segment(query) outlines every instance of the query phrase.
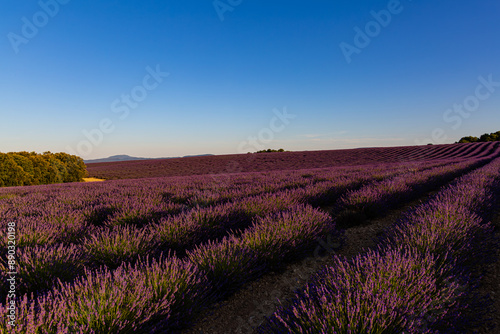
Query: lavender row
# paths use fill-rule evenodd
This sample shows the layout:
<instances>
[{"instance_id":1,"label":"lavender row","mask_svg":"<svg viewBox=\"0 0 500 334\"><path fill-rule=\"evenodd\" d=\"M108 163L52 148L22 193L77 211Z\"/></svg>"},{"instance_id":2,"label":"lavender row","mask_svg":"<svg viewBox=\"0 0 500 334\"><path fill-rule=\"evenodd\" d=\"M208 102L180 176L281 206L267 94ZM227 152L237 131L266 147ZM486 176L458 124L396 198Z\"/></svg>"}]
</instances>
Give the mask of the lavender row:
<instances>
[{"instance_id":1,"label":"lavender row","mask_svg":"<svg viewBox=\"0 0 500 334\"><path fill-rule=\"evenodd\" d=\"M195 263L198 268L210 282L210 288L206 295L213 301L236 289L250 279L279 265L290 258L299 254L308 248L321 235L334 232L334 226L327 214L322 214L307 207L298 207L290 212L277 212L261 218L237 238L233 236L224 239L220 242L211 242L204 244L189 252L186 260L190 263ZM80 279L72 285L66 283L60 288L66 291L73 291L73 286L94 279L92 275L105 275L108 279L121 272L119 268L116 272L110 272L106 269L93 273L87 271L85 279ZM52 290L48 295L57 295L59 290ZM131 234L125 234L124 240L131 240ZM64 294L64 299L71 300L71 294ZM166 326L171 329L176 327L170 323ZM148 325L139 321L141 328ZM126 327L119 327L119 331L123 331ZM137 265L141 266L140 260ZM209 300L205 300L205 305Z\"/></svg>"},{"instance_id":2,"label":"lavender row","mask_svg":"<svg viewBox=\"0 0 500 334\"><path fill-rule=\"evenodd\" d=\"M209 240L218 240L230 234L236 235L250 224L253 219L282 211L288 208L295 206L311 197L311 192L317 197L319 192L327 189L330 199L334 194L340 194L359 185L360 181L356 179L340 178L337 184L329 182L326 189L323 182L319 188L298 189L262 196L253 196L234 203L228 203L206 208L196 208L174 217L164 218L157 223L153 223L141 228L127 225L117 226L113 229L102 227L86 231L87 237L80 243L44 245L21 247L18 252L18 292L42 294L52 287L56 279L68 282L83 274L84 268L95 269L102 265L114 270L124 262L135 262L140 255L150 255L154 257L162 251L175 250L181 257L186 250ZM0 269L5 269L6 263L0 262ZM35 235L37 242L41 241L39 235ZM379 174L378 178L386 177Z\"/></svg>"},{"instance_id":3,"label":"lavender row","mask_svg":"<svg viewBox=\"0 0 500 334\"><path fill-rule=\"evenodd\" d=\"M464 176L441 191L426 203L409 212L389 230L377 249L359 255L350 261L345 258L334 256L334 265L325 268L288 304L280 307L259 329L260 333L429 333L463 332L471 319L464 310L472 308L475 317L480 319L478 310L470 306L473 285L472 274L493 246L492 227L486 218L491 214L492 205L500 198L500 158L484 167Z\"/></svg>"},{"instance_id":4,"label":"lavender row","mask_svg":"<svg viewBox=\"0 0 500 334\"><path fill-rule=\"evenodd\" d=\"M206 243L189 252L185 259L179 259L174 256L167 256L158 260L141 260L134 265L125 264L112 272L105 268L94 272L86 271L85 276L71 284L63 283L57 288L34 300L29 300L26 294L22 299L18 309L19 324L9 333L150 333L176 330L186 326L196 314L249 280L270 269L273 263L281 261L311 245L317 237L334 228L331 217L308 206L299 206L285 211L259 219L238 238L233 236L225 238L219 243ZM0 313L5 314L6 306L0 305ZM6 332L5 323L1 323L0 328Z\"/></svg>"},{"instance_id":5,"label":"lavender row","mask_svg":"<svg viewBox=\"0 0 500 334\"><path fill-rule=\"evenodd\" d=\"M72 261L76 261L80 266L75 266L74 274L82 272L81 263L90 257L93 258L94 263L103 263L111 267L114 267L124 261L129 261L139 254L149 252L156 247L150 233L145 233L129 226L125 226L117 229L117 233L112 234L103 228L104 238L101 232L101 239L99 236L85 240L86 246L91 245L87 252L76 251L71 244L65 251L59 247L57 253L49 249L35 250L35 252L49 254L49 257L44 257L46 268L42 266L41 270L44 274L49 273L58 273L63 281L69 271L68 266ZM45 282L50 281L49 277L44 276L40 277L29 277L28 283L31 279L36 282ZM31 262L29 268L36 268ZM135 232L140 232L137 238L133 238L138 234ZM66 260L60 259L66 255ZM120 249L125 243L127 245ZM55 256L51 258L50 254ZM171 240L175 241L176 237ZM26 271L31 273L31 270ZM56 254L58 258L55 258ZM73 255L78 254L78 256Z\"/></svg>"},{"instance_id":6,"label":"lavender row","mask_svg":"<svg viewBox=\"0 0 500 334\"><path fill-rule=\"evenodd\" d=\"M41 189L49 191L36 193L2 203L5 209L0 212L3 224L12 219L16 221L20 227L17 237L18 247L42 245L55 245L60 243L77 244L82 243L84 238L90 236L97 228L104 227L111 228L124 225L134 225L140 227L141 225L175 220L175 219L186 220L182 217L193 211L199 211L199 207L191 208L185 205L162 201L157 182L162 180L153 180L152 184L141 187L130 188L136 184L124 184L117 183L104 187L84 187L75 190L64 187L55 189ZM402 168L398 167L393 170L370 169L360 173L353 173L349 177L333 175L328 179L315 176L316 183L307 186L303 188L294 188L289 191L298 191L302 197L299 201L316 202L321 198L331 199L336 195L374 179L382 179L400 172ZM252 214L258 213L258 207L263 202L260 197L271 198L273 191L268 193L244 198L237 198L231 202L245 203L245 210ZM306 179L312 178L314 174L303 174ZM287 195L287 190L279 193ZM118 213L116 207L121 206Z\"/></svg>"},{"instance_id":7,"label":"lavender row","mask_svg":"<svg viewBox=\"0 0 500 334\"><path fill-rule=\"evenodd\" d=\"M0 215L2 219L13 219L35 217L44 222L58 222L57 216L63 216L62 223L66 220L79 220L81 216L66 216L73 212L83 213L83 219L97 225L101 224L118 225L126 223L133 216L137 217L137 222L154 218L154 214L166 216L188 207L207 206L236 200L251 196L313 186L347 177L354 177L369 180L371 175L375 177L383 177L395 171L404 171L405 164L388 164L376 166L365 166L353 168L337 168L267 173L237 174L232 177L230 183L220 184L209 177L167 178L107 182L98 184L78 184L35 187L23 187L0 189ZM431 164L423 162L416 165L418 168ZM141 201L142 207L136 205ZM160 208L154 212L155 207ZM439 164L433 161L433 165Z\"/></svg>"},{"instance_id":8,"label":"lavender row","mask_svg":"<svg viewBox=\"0 0 500 334\"><path fill-rule=\"evenodd\" d=\"M256 198L251 198L238 204L222 204L216 207L196 208L177 216L164 219L141 228L131 225L117 226L113 229L105 227L96 228L91 232L87 232L87 236L79 243L61 243L19 247L17 251L17 289L19 293L31 293L42 294L51 288L57 281L68 282L83 274L85 268L90 269L96 269L103 264L110 269L115 269L125 262L134 262L142 255L156 256L163 251L175 250L178 256L184 254L186 250L209 240L217 240L249 226L255 218L282 211L290 207L298 205L298 200L285 192L281 194L273 194ZM0 262L0 274L7 271L6 257L1 257ZM4 299L7 291L1 290L0 298Z\"/></svg>"},{"instance_id":9,"label":"lavender row","mask_svg":"<svg viewBox=\"0 0 500 334\"><path fill-rule=\"evenodd\" d=\"M101 227L87 230L81 242L75 243L54 243L19 247L18 252L18 292L23 293L33 292L39 294L52 287L56 278L66 283L83 274L83 268L95 269L103 265L115 270L122 262L134 262L141 255L147 254L154 256L161 251L173 250L182 255L186 250L209 240L217 240L230 234L236 234L250 225L255 218L282 211L299 204L301 196L308 192L284 191L280 193L250 197L235 203L227 203L213 207L195 208L175 216L161 219L142 228L131 225L117 226L113 228ZM37 243L45 241L34 223L32 226L34 233L30 235ZM0 269L5 272L6 264L3 256L0 260ZM55 225L50 236L59 237L57 233L60 229ZM0 297L3 298L6 291L2 291Z\"/></svg>"},{"instance_id":10,"label":"lavender row","mask_svg":"<svg viewBox=\"0 0 500 334\"><path fill-rule=\"evenodd\" d=\"M194 209L174 219L167 219L140 229L133 226L119 226L112 230L105 228L100 228L93 232L79 244L62 244L27 246L18 249L18 293L26 293L33 292L40 294L51 288L57 278L64 282L70 281L82 274L84 268L95 268L102 264L112 269L117 267L123 262L131 262L136 260L140 254L155 254L162 249L171 249L182 251L204 241L224 236L231 232L231 228L235 229L251 224L251 218L269 212L280 211L298 203L290 197L286 196L277 197L272 195L243 203L237 208L228 208L228 204L216 207ZM2 273L7 271L6 257L2 257L0 263ZM33 238L40 242L39 234L34 234ZM7 290L2 290L1 297L5 297ZM56 238L58 233L53 233ZM32 227L36 232L36 226Z\"/></svg>"},{"instance_id":11,"label":"lavender row","mask_svg":"<svg viewBox=\"0 0 500 334\"><path fill-rule=\"evenodd\" d=\"M378 164L396 161L414 161L444 159L454 159L474 152L474 156L468 156L476 159L490 154L492 144L497 145L498 143L479 143L400 147L392 147L306 152L285 152L277 153L233 155L206 157L199 157L159 160L137 161L110 163L94 163L86 165L90 176L99 178L110 179L138 178L202 174L210 174L214 173L216 177L223 180L227 178L227 171L255 172L279 170L292 170L336 166L355 166L370 164Z\"/></svg>"},{"instance_id":12,"label":"lavender row","mask_svg":"<svg viewBox=\"0 0 500 334\"><path fill-rule=\"evenodd\" d=\"M215 207L195 208L178 216L161 219L159 223L153 223L141 228L126 225L113 228L101 227L87 232L88 237L78 244L57 244L50 246L42 246L24 247L19 250L19 267L18 292L23 293L31 293L42 294L53 286L56 278L64 282L69 282L83 274L83 268L96 269L102 264L113 270L125 262L135 262L139 256L150 255L154 257L162 251L175 250L181 257L186 250L209 240L219 240L229 234L237 234L251 223L254 218L278 212L297 205L311 197L312 191L315 195L327 189L330 198L335 194L339 195L359 185L360 181L356 179L340 178L336 185L328 181L328 188L324 188L324 182L321 186L307 189L299 189L261 196L255 196L233 203L222 204ZM391 172L384 175L378 173L377 178L382 179L395 173ZM418 171L415 167L407 173ZM0 268L7 266L0 261Z\"/></svg>"},{"instance_id":13,"label":"lavender row","mask_svg":"<svg viewBox=\"0 0 500 334\"><path fill-rule=\"evenodd\" d=\"M379 181L356 190L350 191L339 200L334 211L338 212L337 219L338 223L343 226L351 226L367 218L373 218L382 215L399 204L418 198L429 191L437 188L449 182L458 176L468 172L485 164L490 160L482 160L475 161L469 161L450 164L443 166L439 166L425 170L416 170L412 172Z\"/></svg>"},{"instance_id":14,"label":"lavender row","mask_svg":"<svg viewBox=\"0 0 500 334\"><path fill-rule=\"evenodd\" d=\"M82 243L84 238L95 232L95 227L111 227L125 225L135 225L139 227L171 218L198 207L200 200L193 200L194 188L199 187L196 191L199 197L206 193L209 199L215 197L205 191L214 184L208 179L196 178L191 181L184 179L177 183L169 184L167 179L158 179L146 181L117 181L104 184L61 186L47 186L28 189L22 187L14 189L8 195L13 197L0 200L0 218L2 226L8 221L16 221L19 226L17 241L20 248L26 245L54 245L60 243ZM242 200L249 197L254 198L272 193L303 189L303 200L315 205L331 202L345 190L337 185L350 183L349 190L377 179L380 180L405 171L405 165L397 165L363 169L341 175L337 169L302 172L295 174L301 177L293 181L283 181L291 174L287 172L277 175L257 176L259 175L243 176L235 181L234 187L229 187L224 191L218 192L219 199L209 206ZM175 189L179 190L175 196L179 200L197 203L194 207L185 203L175 203L164 196ZM270 185L272 178L277 179L276 184L282 184L274 188ZM249 187L248 182L258 183L257 187ZM1 239L0 245L4 250L5 240ZM411 168L424 168L424 163ZM187 191L190 195L182 194Z\"/></svg>"},{"instance_id":15,"label":"lavender row","mask_svg":"<svg viewBox=\"0 0 500 334\"><path fill-rule=\"evenodd\" d=\"M332 230L331 222L327 216L316 220L320 222L312 227L305 224L301 215L308 208L300 208L295 211L287 214L281 213L271 218L260 218L260 223L245 231L240 238L231 237L223 239L222 242L205 244L188 253L188 259L186 263L197 263L196 268L202 272L204 277L209 279L209 284L202 285L209 290L204 293L194 289L199 295L197 300L218 300L223 293L227 293L253 276L258 275L263 271L267 270L292 254L305 248L319 235ZM96 285L88 286L88 282L108 281L114 282L116 273L105 270L97 273L87 272L87 278L70 285L62 285L61 289L66 292L63 299L52 298L49 308L57 309L55 300L73 301L74 286L83 285L92 291L84 296L95 296ZM130 327L133 331L149 327L148 323L160 321L148 318L142 321L139 315L137 322L133 322L130 313L122 316L115 314L114 322L117 332L123 331ZM179 321L179 314L191 314L196 311L184 310L166 318L171 319L176 319L159 327L175 328L175 323ZM60 291L56 289L47 295L38 299L39 307L44 308L44 298L61 295ZM65 319L62 323L73 323L75 314L82 314L81 308L76 313L72 308L70 312L57 312L63 314L71 313L73 318ZM86 328L85 331L90 332L96 328L115 328L112 324L102 323L93 328ZM158 297L149 296L147 301L136 302L144 307L151 307L151 301ZM62 324L56 318L48 330L64 330L56 327ZM82 313L87 316L91 306L96 306L88 300L85 304L89 309ZM46 319L42 319L39 325L43 327L47 323ZM93 314L101 321L107 321L98 314ZM93 275L105 275L93 281ZM112 299L124 302L125 297ZM67 330L75 331L75 327ZM140 261L136 266L142 266ZM83 326L78 319L79 326ZM114 310L117 306L113 304ZM311 215L315 214L312 210Z\"/></svg>"}]
</instances>

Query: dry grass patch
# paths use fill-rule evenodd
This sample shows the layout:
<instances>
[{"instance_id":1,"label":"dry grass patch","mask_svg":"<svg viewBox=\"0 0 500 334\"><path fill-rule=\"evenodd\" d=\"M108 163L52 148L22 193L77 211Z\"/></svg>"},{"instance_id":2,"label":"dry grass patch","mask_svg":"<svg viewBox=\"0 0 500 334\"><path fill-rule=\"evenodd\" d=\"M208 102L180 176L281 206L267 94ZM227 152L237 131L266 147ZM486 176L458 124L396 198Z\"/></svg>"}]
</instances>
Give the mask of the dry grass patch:
<instances>
[{"instance_id":1,"label":"dry grass patch","mask_svg":"<svg viewBox=\"0 0 500 334\"><path fill-rule=\"evenodd\" d=\"M98 182L105 181L105 179L93 178L83 178L84 182Z\"/></svg>"}]
</instances>

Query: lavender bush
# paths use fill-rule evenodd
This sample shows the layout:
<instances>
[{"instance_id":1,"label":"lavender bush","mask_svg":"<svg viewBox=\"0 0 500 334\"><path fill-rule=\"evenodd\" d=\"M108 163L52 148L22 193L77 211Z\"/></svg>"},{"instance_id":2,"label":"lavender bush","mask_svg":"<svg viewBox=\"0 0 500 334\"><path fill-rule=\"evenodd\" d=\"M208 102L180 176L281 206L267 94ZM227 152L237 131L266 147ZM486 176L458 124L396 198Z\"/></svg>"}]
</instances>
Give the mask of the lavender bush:
<instances>
[{"instance_id":1,"label":"lavender bush","mask_svg":"<svg viewBox=\"0 0 500 334\"><path fill-rule=\"evenodd\" d=\"M119 226L111 230L108 228L102 228L91 235L83 242L83 248L88 255L93 265L105 265L110 268L117 268L123 262L127 262L134 261L140 254L147 254L156 248L153 234L147 229L141 229L131 226Z\"/></svg>"},{"instance_id":2,"label":"lavender bush","mask_svg":"<svg viewBox=\"0 0 500 334\"><path fill-rule=\"evenodd\" d=\"M16 290L18 294L23 294L33 292L40 294L49 290L58 279L62 281L70 281L82 274L88 261L87 256L79 246L59 244L51 246L31 246L22 248L16 251L16 261ZM0 270L3 272L9 272L5 258L0 258ZM0 294L1 300L4 300L7 294L7 289L1 289Z\"/></svg>"},{"instance_id":3,"label":"lavender bush","mask_svg":"<svg viewBox=\"0 0 500 334\"><path fill-rule=\"evenodd\" d=\"M442 265L438 266L432 254L419 252L409 247L401 246L393 249L370 251L365 254L356 256L351 262L344 258L335 257L333 266L328 267L318 274L308 286L286 307L281 306L264 325L259 328L259 333L375 333L434 333L428 327L426 314L434 314L436 323L453 310L456 299L460 297L459 286L454 277L449 275L450 268Z\"/></svg>"}]
</instances>

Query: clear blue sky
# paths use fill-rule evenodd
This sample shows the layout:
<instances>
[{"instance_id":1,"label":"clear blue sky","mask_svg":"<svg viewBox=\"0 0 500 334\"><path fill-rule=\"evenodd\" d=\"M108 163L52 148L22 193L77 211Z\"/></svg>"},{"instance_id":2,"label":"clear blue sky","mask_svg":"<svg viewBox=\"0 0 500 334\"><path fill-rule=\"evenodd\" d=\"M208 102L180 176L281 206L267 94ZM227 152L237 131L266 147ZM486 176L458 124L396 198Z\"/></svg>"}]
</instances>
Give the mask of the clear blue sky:
<instances>
[{"instance_id":1,"label":"clear blue sky","mask_svg":"<svg viewBox=\"0 0 500 334\"><path fill-rule=\"evenodd\" d=\"M460 1L330 1L191 0L97 1L68 0L10 1L0 3L0 151L44 151L76 153L87 159L123 154L147 157L161 157L208 153L229 154L266 147L294 150L317 150L359 147L412 145L419 143L451 143L466 135L479 135L500 130L500 3L496 0Z\"/></svg>"}]
</instances>

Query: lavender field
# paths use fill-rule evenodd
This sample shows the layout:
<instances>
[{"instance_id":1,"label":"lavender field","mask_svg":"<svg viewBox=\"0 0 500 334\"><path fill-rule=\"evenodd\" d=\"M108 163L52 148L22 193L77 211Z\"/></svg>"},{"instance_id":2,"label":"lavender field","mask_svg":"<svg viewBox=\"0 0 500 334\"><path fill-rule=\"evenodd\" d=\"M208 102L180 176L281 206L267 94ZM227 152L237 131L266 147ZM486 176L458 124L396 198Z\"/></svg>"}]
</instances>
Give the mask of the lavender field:
<instances>
[{"instance_id":1,"label":"lavender field","mask_svg":"<svg viewBox=\"0 0 500 334\"><path fill-rule=\"evenodd\" d=\"M278 272L299 259L312 256L319 239L328 237L337 241L339 249L346 246L344 232L420 199L380 236L376 247L349 259L333 254L333 265L325 267L313 276L308 284L297 291L293 299L284 301L266 321L253 329L255 333L457 333L470 331L475 322L485 322L479 311L483 305L475 303L475 288L481 280L482 269L494 260L490 255L496 247L491 221L500 197L500 142L376 149L340 151L322 157L320 152L269 156L276 162L260 165L254 160L251 167L237 173L225 173L222 179L216 169L201 171L206 163L196 158L196 166L185 166L186 171L176 176L152 176L141 172L147 163L141 162L129 173L132 178L94 183L74 183L40 186L0 188L0 219L2 231L8 231L14 222L15 266L8 262L9 236L1 239L0 280L7 287L12 276L16 284L0 290L1 333L180 333L189 330L213 307L250 283L271 272ZM119 168L111 172L109 165L102 165L96 176L110 175L118 179ZM161 172L157 162L152 162L156 174ZM8 326L9 319L14 319L15 326ZM302 158L309 153L314 161Z\"/></svg>"}]
</instances>

